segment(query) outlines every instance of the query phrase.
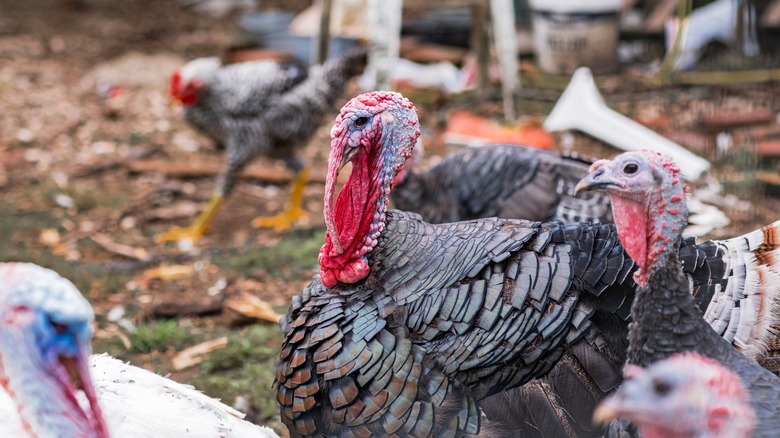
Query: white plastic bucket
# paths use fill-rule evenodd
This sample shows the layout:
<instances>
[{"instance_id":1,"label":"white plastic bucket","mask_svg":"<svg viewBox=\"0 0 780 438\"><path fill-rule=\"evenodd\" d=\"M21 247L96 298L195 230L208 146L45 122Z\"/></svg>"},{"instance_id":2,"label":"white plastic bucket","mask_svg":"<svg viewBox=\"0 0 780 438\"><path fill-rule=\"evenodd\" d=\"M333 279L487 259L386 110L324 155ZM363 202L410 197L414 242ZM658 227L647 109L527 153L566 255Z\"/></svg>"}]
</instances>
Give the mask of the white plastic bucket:
<instances>
[{"instance_id":1,"label":"white plastic bucket","mask_svg":"<svg viewBox=\"0 0 780 438\"><path fill-rule=\"evenodd\" d=\"M619 13L623 0L530 0L529 4L532 12L532 20L534 31L534 47L538 62L542 70L550 74L571 75L578 67L587 66L596 74L613 73L617 67L617 47L619 36Z\"/></svg>"}]
</instances>

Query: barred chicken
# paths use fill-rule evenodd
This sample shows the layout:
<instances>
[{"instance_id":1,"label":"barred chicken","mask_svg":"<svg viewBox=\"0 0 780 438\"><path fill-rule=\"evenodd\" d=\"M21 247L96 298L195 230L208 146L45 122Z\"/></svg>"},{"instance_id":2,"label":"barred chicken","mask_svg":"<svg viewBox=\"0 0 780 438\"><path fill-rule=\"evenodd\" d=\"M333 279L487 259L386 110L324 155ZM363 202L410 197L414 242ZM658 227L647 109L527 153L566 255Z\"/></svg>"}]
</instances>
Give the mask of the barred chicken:
<instances>
[{"instance_id":1,"label":"barred chicken","mask_svg":"<svg viewBox=\"0 0 780 438\"><path fill-rule=\"evenodd\" d=\"M209 223L233 189L239 172L255 158L262 156L282 159L297 175L293 183L288 206L276 216L257 218L252 222L255 227L274 227L279 230L286 229L303 214L301 207L303 189L310 175L296 151L315 133L325 115L340 96L348 80L362 71L366 60L366 49L361 47L310 69L307 78L297 65L266 61L255 61L222 66L218 58L204 58L193 60L172 75L171 96L183 104L185 120L199 131L213 139L226 150L224 165L218 177L213 195L204 210L188 228L175 228L157 237L159 241L198 240L207 229Z\"/></svg>"}]
</instances>

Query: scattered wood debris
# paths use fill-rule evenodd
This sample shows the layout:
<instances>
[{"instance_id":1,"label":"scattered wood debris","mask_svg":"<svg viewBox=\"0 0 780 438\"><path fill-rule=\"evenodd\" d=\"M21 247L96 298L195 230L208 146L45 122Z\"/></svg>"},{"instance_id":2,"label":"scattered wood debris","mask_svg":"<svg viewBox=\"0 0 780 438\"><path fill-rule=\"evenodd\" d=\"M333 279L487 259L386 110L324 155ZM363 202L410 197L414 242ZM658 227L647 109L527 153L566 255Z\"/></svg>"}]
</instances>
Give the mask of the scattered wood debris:
<instances>
[{"instance_id":1,"label":"scattered wood debris","mask_svg":"<svg viewBox=\"0 0 780 438\"><path fill-rule=\"evenodd\" d=\"M181 201L173 205L146 210L143 213L143 219L147 221L156 221L160 220L164 221L168 221L186 218L194 218L202 208L200 204L192 201Z\"/></svg>"},{"instance_id":2,"label":"scattered wood debris","mask_svg":"<svg viewBox=\"0 0 780 438\"><path fill-rule=\"evenodd\" d=\"M142 275L142 281L147 282L154 279L169 280L173 280L184 279L192 276L195 271L194 265L165 265L159 267L147 270Z\"/></svg>"},{"instance_id":3,"label":"scattered wood debris","mask_svg":"<svg viewBox=\"0 0 780 438\"><path fill-rule=\"evenodd\" d=\"M775 113L768 109L757 109L750 111L742 111L720 112L712 114L706 114L701 117L700 123L703 127L716 130L731 128L739 126L752 125L764 123L771 123L775 118Z\"/></svg>"},{"instance_id":4,"label":"scattered wood debris","mask_svg":"<svg viewBox=\"0 0 780 438\"><path fill-rule=\"evenodd\" d=\"M233 311L246 318L271 322L278 323L282 315L276 312L269 303L247 292L240 292L228 298L225 302L225 308Z\"/></svg>"},{"instance_id":5,"label":"scattered wood debris","mask_svg":"<svg viewBox=\"0 0 780 438\"><path fill-rule=\"evenodd\" d=\"M165 318L178 317L186 315L191 315L202 316L220 313L223 309L225 300L223 294L219 294L214 296L205 296L185 301L178 299L167 299L155 305L151 311L151 316L161 318Z\"/></svg>"},{"instance_id":6,"label":"scattered wood debris","mask_svg":"<svg viewBox=\"0 0 780 438\"><path fill-rule=\"evenodd\" d=\"M220 172L222 165L218 163L210 164L185 164L177 163L172 165L170 161L162 160L135 160L122 163L131 171L142 173L148 172L153 173L161 173L170 177L185 178L215 176ZM249 179L276 184L283 184L290 183L295 177L294 173L286 169L280 170L255 165L247 167L239 176L243 179ZM324 184L326 177L325 172L313 170L310 182Z\"/></svg>"},{"instance_id":7,"label":"scattered wood debris","mask_svg":"<svg viewBox=\"0 0 780 438\"><path fill-rule=\"evenodd\" d=\"M758 154L764 157L780 157L780 139L769 139L756 142L755 146Z\"/></svg>"},{"instance_id":8,"label":"scattered wood debris","mask_svg":"<svg viewBox=\"0 0 780 438\"><path fill-rule=\"evenodd\" d=\"M179 371L195 366L205 359L205 355L216 350L224 348L228 345L228 337L222 337L214 340L207 341L186 349L180 352L172 358L171 362L174 370Z\"/></svg>"},{"instance_id":9,"label":"scattered wood debris","mask_svg":"<svg viewBox=\"0 0 780 438\"><path fill-rule=\"evenodd\" d=\"M54 228L46 228L40 231L39 238L39 242L44 245L50 248L60 244L61 240L59 232Z\"/></svg>"},{"instance_id":10,"label":"scattered wood debris","mask_svg":"<svg viewBox=\"0 0 780 438\"><path fill-rule=\"evenodd\" d=\"M109 339L115 337L119 338L122 343L124 348L128 350L132 348L132 343L127 335L116 325L109 325L104 328L96 330L95 334L95 338L102 339Z\"/></svg>"},{"instance_id":11,"label":"scattered wood debris","mask_svg":"<svg viewBox=\"0 0 780 438\"><path fill-rule=\"evenodd\" d=\"M148 261L150 258L150 254L146 249L134 247L118 243L105 234L99 233L94 233L89 236L93 241L109 252L140 261Z\"/></svg>"},{"instance_id":12,"label":"scattered wood debris","mask_svg":"<svg viewBox=\"0 0 780 438\"><path fill-rule=\"evenodd\" d=\"M162 151L162 146L158 144L152 144L135 148L127 157L112 157L77 167L70 175L73 178L82 178L95 175L116 169L124 165L126 161L142 160Z\"/></svg>"}]
</instances>

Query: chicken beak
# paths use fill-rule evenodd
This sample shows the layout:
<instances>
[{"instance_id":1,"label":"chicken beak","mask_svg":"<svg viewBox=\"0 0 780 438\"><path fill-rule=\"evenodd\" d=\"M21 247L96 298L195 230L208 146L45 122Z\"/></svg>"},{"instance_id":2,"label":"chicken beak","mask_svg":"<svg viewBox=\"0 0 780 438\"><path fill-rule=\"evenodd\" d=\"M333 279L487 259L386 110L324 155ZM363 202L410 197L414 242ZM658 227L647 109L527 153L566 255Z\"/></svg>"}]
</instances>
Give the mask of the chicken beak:
<instances>
[{"instance_id":1,"label":"chicken beak","mask_svg":"<svg viewBox=\"0 0 780 438\"><path fill-rule=\"evenodd\" d=\"M168 103L168 108L171 109L177 107L182 104L181 99L175 96L169 96Z\"/></svg>"}]
</instances>

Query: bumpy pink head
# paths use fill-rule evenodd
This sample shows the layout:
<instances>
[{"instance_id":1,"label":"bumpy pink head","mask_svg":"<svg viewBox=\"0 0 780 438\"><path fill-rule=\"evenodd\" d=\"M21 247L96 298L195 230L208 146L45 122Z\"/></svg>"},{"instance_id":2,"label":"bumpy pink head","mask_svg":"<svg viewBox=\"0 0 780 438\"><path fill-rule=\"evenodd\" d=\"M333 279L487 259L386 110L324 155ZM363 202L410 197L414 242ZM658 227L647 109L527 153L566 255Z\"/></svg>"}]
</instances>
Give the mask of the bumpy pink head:
<instances>
[{"instance_id":1,"label":"bumpy pink head","mask_svg":"<svg viewBox=\"0 0 780 438\"><path fill-rule=\"evenodd\" d=\"M326 185L324 214L327 227L326 242L319 254L322 283L328 287L334 287L338 282L354 283L368 276L370 269L367 256L377 244L378 239L385 226L385 214L389 200L389 194L397 175L402 169L420 134L416 110L411 102L399 93L380 91L363 94L354 98L343 107L331 131L332 138ZM334 205L333 199L339 171L349 162L353 163L352 171L345 185L338 194Z\"/></svg>"},{"instance_id":2,"label":"bumpy pink head","mask_svg":"<svg viewBox=\"0 0 780 438\"><path fill-rule=\"evenodd\" d=\"M674 355L643 369L635 365L627 365L626 380L619 390L600 405L594 413L594 420L601 423L617 418L627 419L635 423L646 438L686 438L691 437L716 438L746 437L751 435L756 419L747 391L737 375L714 360L695 353L687 352Z\"/></svg>"},{"instance_id":3,"label":"bumpy pink head","mask_svg":"<svg viewBox=\"0 0 780 438\"><path fill-rule=\"evenodd\" d=\"M685 189L679 178L679 169L670 159L658 153L650 151L637 151L624 153L611 160L599 160L591 166L589 175L579 182L575 191L602 190L610 194L614 219L622 243L629 256L640 266L634 278L642 285L646 284L650 271L664 254L675 249L687 220L687 209L685 199Z\"/></svg>"},{"instance_id":4,"label":"bumpy pink head","mask_svg":"<svg viewBox=\"0 0 780 438\"><path fill-rule=\"evenodd\" d=\"M396 176L393 184L396 185L400 183L405 179L407 174L413 171L416 166L420 163L423 157L424 153L424 148L421 139L418 139L416 143L409 158L406 162L404 166L400 169Z\"/></svg>"}]
</instances>

